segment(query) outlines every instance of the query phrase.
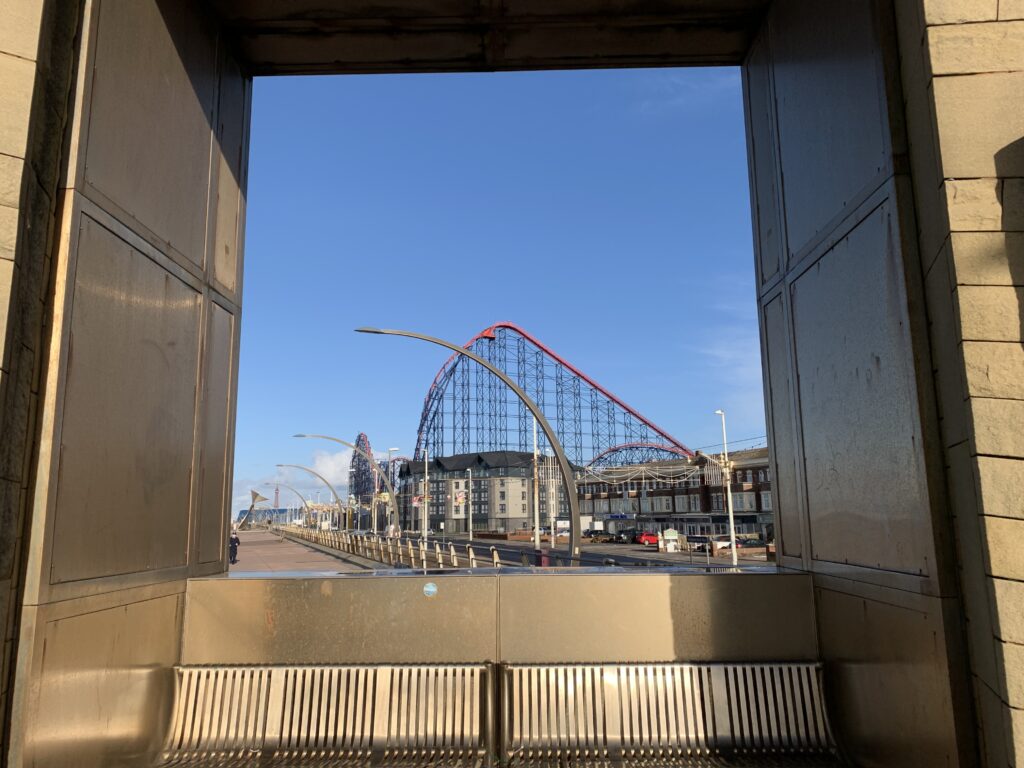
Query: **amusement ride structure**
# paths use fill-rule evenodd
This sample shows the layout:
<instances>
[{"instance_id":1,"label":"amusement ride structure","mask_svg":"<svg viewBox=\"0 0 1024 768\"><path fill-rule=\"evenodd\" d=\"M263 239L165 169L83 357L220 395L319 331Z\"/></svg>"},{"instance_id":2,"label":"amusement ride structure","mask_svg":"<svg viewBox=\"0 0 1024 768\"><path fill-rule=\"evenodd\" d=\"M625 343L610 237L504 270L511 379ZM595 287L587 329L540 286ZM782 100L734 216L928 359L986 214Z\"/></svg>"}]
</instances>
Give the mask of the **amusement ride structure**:
<instances>
[{"instance_id":1,"label":"amusement ride structure","mask_svg":"<svg viewBox=\"0 0 1024 768\"><path fill-rule=\"evenodd\" d=\"M535 401L553 426L569 460L578 466L595 465L618 466L693 455L689 449L521 328L509 322L499 322L483 330L463 346L503 370ZM432 455L453 455L477 451L532 450L533 426L531 413L496 376L460 355L452 355L439 370L426 396L418 429L414 460L421 460L426 449ZM547 447L542 436L541 451Z\"/></svg>"}]
</instances>

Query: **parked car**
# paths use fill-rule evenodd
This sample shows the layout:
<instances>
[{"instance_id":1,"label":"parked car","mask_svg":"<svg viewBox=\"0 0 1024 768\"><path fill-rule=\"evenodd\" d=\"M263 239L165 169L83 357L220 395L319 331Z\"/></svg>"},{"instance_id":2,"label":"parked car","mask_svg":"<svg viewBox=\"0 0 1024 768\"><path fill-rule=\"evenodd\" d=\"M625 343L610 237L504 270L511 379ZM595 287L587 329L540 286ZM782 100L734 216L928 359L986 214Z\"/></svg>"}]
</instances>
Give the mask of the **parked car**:
<instances>
[{"instance_id":1,"label":"parked car","mask_svg":"<svg viewBox=\"0 0 1024 768\"><path fill-rule=\"evenodd\" d=\"M659 540L658 534L646 531L638 534L635 538L635 542L644 546L653 545L657 545Z\"/></svg>"},{"instance_id":2,"label":"parked car","mask_svg":"<svg viewBox=\"0 0 1024 768\"><path fill-rule=\"evenodd\" d=\"M624 529L615 533L614 541L617 543L629 543L633 542L638 532L636 529Z\"/></svg>"},{"instance_id":3,"label":"parked car","mask_svg":"<svg viewBox=\"0 0 1024 768\"><path fill-rule=\"evenodd\" d=\"M609 543L614 542L616 538L615 535L606 531L597 530L591 531L590 538L591 542L596 543Z\"/></svg>"}]
</instances>

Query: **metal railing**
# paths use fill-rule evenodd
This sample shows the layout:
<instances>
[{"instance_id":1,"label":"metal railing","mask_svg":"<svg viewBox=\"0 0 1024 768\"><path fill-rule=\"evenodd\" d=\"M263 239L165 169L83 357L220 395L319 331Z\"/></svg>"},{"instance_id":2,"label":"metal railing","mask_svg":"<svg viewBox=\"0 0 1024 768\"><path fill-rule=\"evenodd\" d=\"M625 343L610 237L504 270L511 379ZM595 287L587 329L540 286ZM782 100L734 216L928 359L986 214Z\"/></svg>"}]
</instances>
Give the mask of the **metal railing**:
<instances>
[{"instance_id":1,"label":"metal railing","mask_svg":"<svg viewBox=\"0 0 1024 768\"><path fill-rule=\"evenodd\" d=\"M618 561L612 557L582 554L571 558L568 552L501 549L493 545L487 547L410 537L390 537L377 534L361 534L344 531L321 530L287 525L275 525L268 528L274 533L396 568L439 569L519 568L542 567L621 567L633 570L669 568L677 564L652 561ZM705 565L689 566L682 563L677 565L702 573L736 573L744 569L728 565Z\"/></svg>"}]
</instances>

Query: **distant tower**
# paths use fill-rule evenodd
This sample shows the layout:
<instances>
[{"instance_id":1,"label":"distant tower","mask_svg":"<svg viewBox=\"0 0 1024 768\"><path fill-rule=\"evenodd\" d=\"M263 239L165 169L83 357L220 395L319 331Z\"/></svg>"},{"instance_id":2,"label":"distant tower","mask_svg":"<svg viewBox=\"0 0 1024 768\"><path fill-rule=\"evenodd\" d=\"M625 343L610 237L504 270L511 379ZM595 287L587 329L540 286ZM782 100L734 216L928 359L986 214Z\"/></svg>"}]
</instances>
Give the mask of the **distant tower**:
<instances>
[{"instance_id":1,"label":"distant tower","mask_svg":"<svg viewBox=\"0 0 1024 768\"><path fill-rule=\"evenodd\" d=\"M280 494L279 486L275 486L274 506L275 510L280 508L279 498Z\"/></svg>"}]
</instances>

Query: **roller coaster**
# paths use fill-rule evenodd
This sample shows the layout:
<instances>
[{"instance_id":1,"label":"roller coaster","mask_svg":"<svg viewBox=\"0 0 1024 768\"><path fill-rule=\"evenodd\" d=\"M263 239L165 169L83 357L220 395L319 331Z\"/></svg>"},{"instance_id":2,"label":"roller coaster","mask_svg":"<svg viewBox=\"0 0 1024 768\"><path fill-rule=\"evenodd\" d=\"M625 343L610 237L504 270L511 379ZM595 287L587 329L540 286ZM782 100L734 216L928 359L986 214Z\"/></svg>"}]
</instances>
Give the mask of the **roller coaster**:
<instances>
[{"instance_id":1,"label":"roller coaster","mask_svg":"<svg viewBox=\"0 0 1024 768\"><path fill-rule=\"evenodd\" d=\"M523 329L511 322L499 322L479 332L463 346L504 370L540 407L553 427L570 461L579 466L591 465L618 466L693 455L689 448L639 413ZM460 355L452 355L439 370L426 395L418 429L414 460L422 459L425 450L434 455L453 455L478 451L511 450L532 451L533 431L532 416L515 395L494 375ZM547 447L542 435L538 441L541 451Z\"/></svg>"}]
</instances>

